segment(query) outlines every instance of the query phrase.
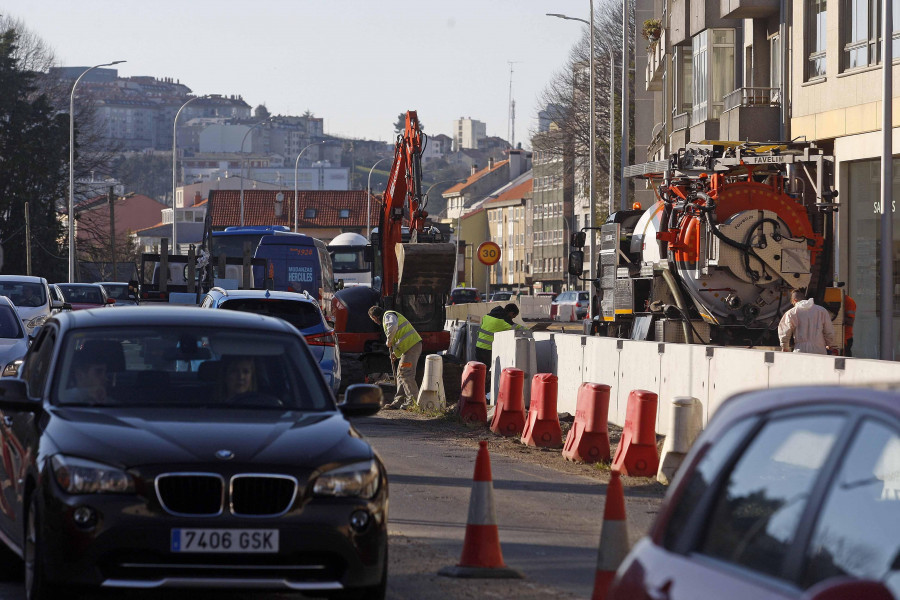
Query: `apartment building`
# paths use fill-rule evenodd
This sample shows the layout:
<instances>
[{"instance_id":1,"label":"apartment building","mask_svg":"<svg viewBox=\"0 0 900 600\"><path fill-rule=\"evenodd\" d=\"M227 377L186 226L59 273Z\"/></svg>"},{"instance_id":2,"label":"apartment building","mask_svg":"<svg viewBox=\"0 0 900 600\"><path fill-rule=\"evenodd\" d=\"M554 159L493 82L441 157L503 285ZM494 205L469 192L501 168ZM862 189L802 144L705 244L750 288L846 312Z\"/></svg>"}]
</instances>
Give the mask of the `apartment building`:
<instances>
[{"instance_id":1,"label":"apartment building","mask_svg":"<svg viewBox=\"0 0 900 600\"><path fill-rule=\"evenodd\" d=\"M463 149L479 149L481 141L486 138L486 124L470 117L461 117L453 121L453 130L454 150Z\"/></svg>"},{"instance_id":2,"label":"apartment building","mask_svg":"<svg viewBox=\"0 0 900 600\"><path fill-rule=\"evenodd\" d=\"M524 290L530 287L532 283L531 267L532 253L531 237L532 233L532 202L533 178L530 172L521 177L519 182L512 185L496 197L485 202L484 206L487 216L489 238L501 248L500 262L490 268L489 276L492 290Z\"/></svg>"},{"instance_id":3,"label":"apartment building","mask_svg":"<svg viewBox=\"0 0 900 600\"><path fill-rule=\"evenodd\" d=\"M562 291L563 286L569 286L569 278L566 273L566 263L567 239L572 227L574 185L573 176L574 153L571 144L560 145L555 126L551 124L550 131L537 133L531 140L534 151L533 164L532 243L533 247L532 261L532 285L535 291Z\"/></svg>"},{"instance_id":4,"label":"apartment building","mask_svg":"<svg viewBox=\"0 0 900 600\"><path fill-rule=\"evenodd\" d=\"M879 357L880 312L879 254L881 245L880 216L880 178L882 74L879 3L860 1L827 3L822 0L785 1L771 0L722 0L702 3L695 0L641 0L653 6L652 14L662 25L658 39L648 41L649 55L644 72L644 88L654 93L652 138L644 160L660 159L689 141L722 139L764 141L804 138L815 142L835 157L834 174L840 209L836 216L835 280L846 281L846 290L857 301L854 356ZM893 246L895 282L900 280L900 236L895 235ZM894 287L894 330L900 330L900 288ZM895 153L900 143L897 127L900 117L896 108L892 128ZM900 29L896 24L892 47L895 60L900 54ZM900 231L900 223L894 211L894 231ZM900 182L894 182L894 196L900 194ZM900 355L898 340L894 340L895 354ZM896 107L898 93L894 92L891 100ZM900 169L900 162L894 157L894 169ZM894 79L900 75L894 62Z\"/></svg>"}]
</instances>

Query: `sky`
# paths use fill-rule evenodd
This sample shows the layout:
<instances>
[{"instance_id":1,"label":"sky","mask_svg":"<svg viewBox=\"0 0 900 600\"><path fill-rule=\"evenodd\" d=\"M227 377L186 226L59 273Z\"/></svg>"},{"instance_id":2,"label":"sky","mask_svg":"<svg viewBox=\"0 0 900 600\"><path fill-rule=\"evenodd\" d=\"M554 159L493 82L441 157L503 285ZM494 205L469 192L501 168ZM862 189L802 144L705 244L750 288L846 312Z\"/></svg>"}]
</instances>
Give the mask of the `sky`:
<instances>
[{"instance_id":1,"label":"sky","mask_svg":"<svg viewBox=\"0 0 900 600\"><path fill-rule=\"evenodd\" d=\"M584 24L545 16L549 11L586 19L590 4L583 0L277 0L241 2L234 0L0 0L0 13L20 20L54 50L60 66L88 66L118 60L128 61L116 66L120 76L170 77L190 87L194 94L241 95L251 107L264 103L271 114L299 115L308 110L323 119L326 135L392 141L397 115L415 109L428 135L451 134L453 119L469 117L486 123L487 135L508 139L510 66L512 60L512 94L516 104L515 141L528 149L530 133L537 128L540 94L554 74L565 67L570 50L584 32Z\"/></svg>"}]
</instances>

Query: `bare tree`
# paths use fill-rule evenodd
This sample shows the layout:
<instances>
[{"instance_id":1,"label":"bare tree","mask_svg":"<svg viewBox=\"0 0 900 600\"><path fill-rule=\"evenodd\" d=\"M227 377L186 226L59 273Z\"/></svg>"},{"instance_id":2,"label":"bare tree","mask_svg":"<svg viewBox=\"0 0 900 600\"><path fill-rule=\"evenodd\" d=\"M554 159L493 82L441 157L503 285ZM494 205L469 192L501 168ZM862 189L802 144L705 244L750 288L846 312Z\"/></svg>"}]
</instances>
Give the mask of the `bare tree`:
<instances>
[{"instance_id":1,"label":"bare tree","mask_svg":"<svg viewBox=\"0 0 900 600\"><path fill-rule=\"evenodd\" d=\"M584 26L580 36L571 49L567 62L548 82L540 97L542 106L548 107L555 128L541 139L542 150L561 155L574 149L575 170L587 175L590 138L590 44L588 27ZM615 143L612 153L616 153L621 135L620 116L617 109L610 115L610 93L614 94L615 106L620 102L622 47L622 4L608 0L602 0L594 15L594 76L595 98L594 138L595 148L595 187L607 186L610 175L610 154L609 133L611 124ZM610 72L610 61L615 65L615 72ZM628 117L633 121L633 113Z\"/></svg>"}]
</instances>

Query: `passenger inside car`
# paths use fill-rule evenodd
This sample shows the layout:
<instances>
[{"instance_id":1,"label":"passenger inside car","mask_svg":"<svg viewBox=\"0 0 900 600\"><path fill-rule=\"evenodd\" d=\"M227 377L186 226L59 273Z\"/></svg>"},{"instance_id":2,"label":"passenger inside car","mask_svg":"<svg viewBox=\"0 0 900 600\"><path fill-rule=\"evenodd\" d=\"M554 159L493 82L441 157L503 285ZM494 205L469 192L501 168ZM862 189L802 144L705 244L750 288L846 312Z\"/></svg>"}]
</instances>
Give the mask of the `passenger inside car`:
<instances>
[{"instance_id":1,"label":"passenger inside car","mask_svg":"<svg viewBox=\"0 0 900 600\"><path fill-rule=\"evenodd\" d=\"M226 402L231 401L241 395L257 391L257 385L254 360L248 357L233 356L224 358L222 362L222 392L219 396Z\"/></svg>"}]
</instances>

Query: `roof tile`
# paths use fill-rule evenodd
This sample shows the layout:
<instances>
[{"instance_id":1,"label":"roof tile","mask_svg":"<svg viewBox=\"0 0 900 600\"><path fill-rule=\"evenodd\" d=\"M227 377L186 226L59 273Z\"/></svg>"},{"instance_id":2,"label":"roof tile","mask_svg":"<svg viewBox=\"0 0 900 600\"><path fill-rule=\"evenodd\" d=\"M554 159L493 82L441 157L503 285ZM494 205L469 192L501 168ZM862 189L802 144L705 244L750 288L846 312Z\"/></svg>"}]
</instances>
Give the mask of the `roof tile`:
<instances>
[{"instance_id":1,"label":"roof tile","mask_svg":"<svg viewBox=\"0 0 900 600\"><path fill-rule=\"evenodd\" d=\"M353 191L300 191L298 195L298 227L302 229L319 228L363 228L367 227L366 208L370 204L370 224L374 227L378 222L380 202L375 198L368 204L365 190ZM293 191L284 191L282 217L275 217L274 208L277 190L244 190L244 226L293 226L294 212ZM212 190L208 195L213 229L241 224L240 199L240 190ZM315 217L306 217L307 209L315 209ZM342 211L346 211L347 217L341 217Z\"/></svg>"}]
</instances>

